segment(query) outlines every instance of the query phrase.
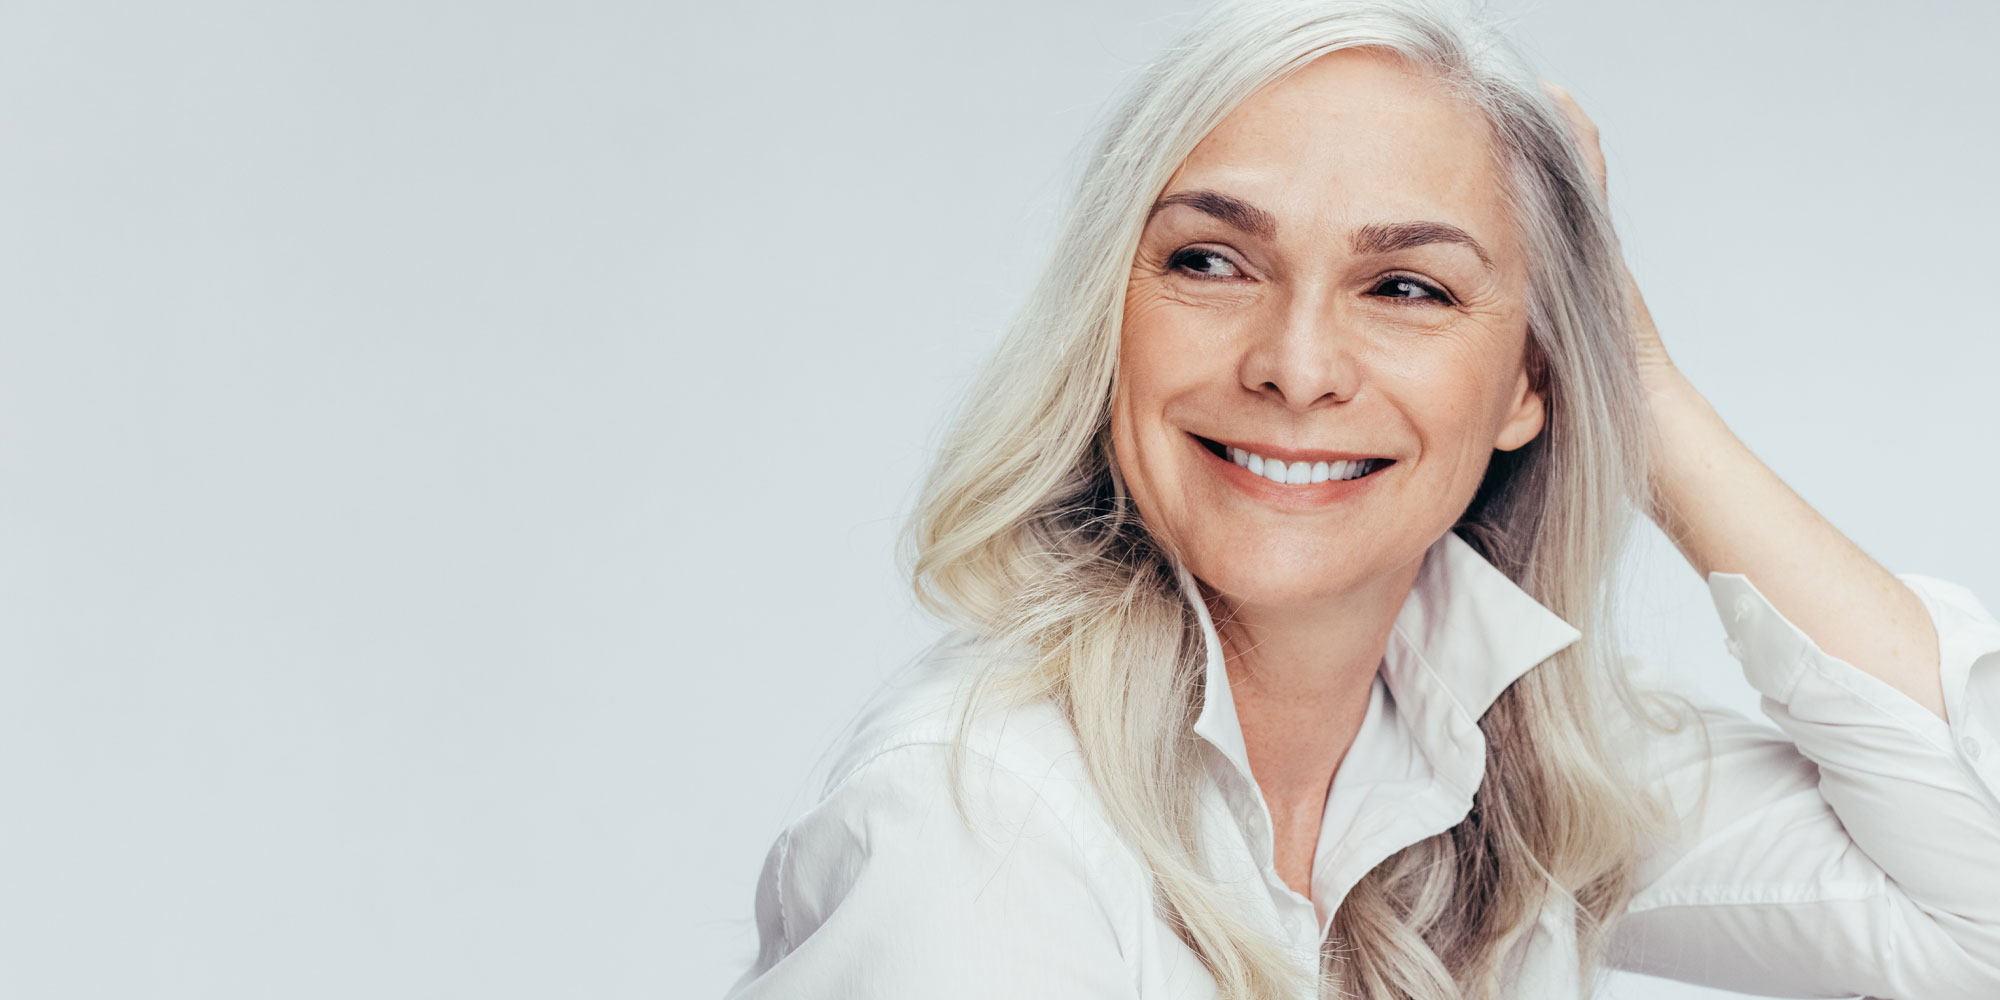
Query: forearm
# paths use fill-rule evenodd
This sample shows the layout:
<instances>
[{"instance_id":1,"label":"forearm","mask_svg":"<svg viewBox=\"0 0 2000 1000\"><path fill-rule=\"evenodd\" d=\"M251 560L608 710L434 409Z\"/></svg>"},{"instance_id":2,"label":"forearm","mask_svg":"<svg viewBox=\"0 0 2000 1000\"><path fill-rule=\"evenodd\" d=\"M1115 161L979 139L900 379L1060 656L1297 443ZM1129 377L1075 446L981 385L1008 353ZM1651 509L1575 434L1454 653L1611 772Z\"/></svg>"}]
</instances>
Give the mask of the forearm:
<instances>
[{"instance_id":1,"label":"forearm","mask_svg":"<svg viewBox=\"0 0 2000 1000\"><path fill-rule=\"evenodd\" d=\"M1814 510L1746 447L1693 386L1676 373L1654 379L1649 396L1655 426L1651 516L1702 578L1715 571L1743 574L1784 614L1827 653L1887 682L1944 719L1937 636L1921 599Z\"/></svg>"}]
</instances>

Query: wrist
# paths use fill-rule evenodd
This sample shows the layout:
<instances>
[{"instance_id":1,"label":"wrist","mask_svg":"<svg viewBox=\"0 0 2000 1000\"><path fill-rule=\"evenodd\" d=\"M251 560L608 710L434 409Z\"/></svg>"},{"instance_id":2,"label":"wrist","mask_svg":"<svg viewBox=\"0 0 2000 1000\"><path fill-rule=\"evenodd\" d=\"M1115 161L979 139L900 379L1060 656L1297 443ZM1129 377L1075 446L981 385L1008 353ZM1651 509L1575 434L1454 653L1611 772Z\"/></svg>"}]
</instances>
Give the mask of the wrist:
<instances>
[{"instance_id":1,"label":"wrist","mask_svg":"<svg viewBox=\"0 0 2000 1000\"><path fill-rule=\"evenodd\" d=\"M1699 488L1688 481L1698 477L1706 465L1718 457L1717 440L1719 418L1705 397L1678 370L1666 368L1649 373L1644 381L1649 438L1648 463L1649 513L1657 523L1663 514L1677 509L1676 491L1684 485Z\"/></svg>"},{"instance_id":2,"label":"wrist","mask_svg":"<svg viewBox=\"0 0 2000 1000\"><path fill-rule=\"evenodd\" d=\"M1641 384L1649 407L1654 409L1684 407L1698 402L1705 404L1706 400L1676 366L1669 362L1650 363L1642 359L1639 367Z\"/></svg>"}]
</instances>

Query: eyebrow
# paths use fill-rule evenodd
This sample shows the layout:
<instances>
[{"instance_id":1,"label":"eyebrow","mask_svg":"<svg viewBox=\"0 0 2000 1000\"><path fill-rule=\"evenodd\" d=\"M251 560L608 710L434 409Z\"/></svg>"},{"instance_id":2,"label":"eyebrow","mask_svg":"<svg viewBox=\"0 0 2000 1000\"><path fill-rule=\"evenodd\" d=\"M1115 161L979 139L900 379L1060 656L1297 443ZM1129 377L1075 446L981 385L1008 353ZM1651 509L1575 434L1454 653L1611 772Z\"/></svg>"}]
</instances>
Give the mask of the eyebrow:
<instances>
[{"instance_id":1,"label":"eyebrow","mask_svg":"<svg viewBox=\"0 0 2000 1000\"><path fill-rule=\"evenodd\" d=\"M1238 198L1211 190L1202 189L1177 192L1160 199L1149 212L1148 220L1171 205L1185 205L1218 219L1238 229L1267 240L1275 239L1278 226L1274 216Z\"/></svg>"},{"instance_id":2,"label":"eyebrow","mask_svg":"<svg viewBox=\"0 0 2000 1000\"><path fill-rule=\"evenodd\" d=\"M1372 223L1361 226L1352 234L1351 247L1356 254L1383 254L1435 243L1455 243L1468 247L1489 271L1495 269L1495 264L1485 248L1470 233L1455 225L1432 221L1408 221L1391 223ZM1157 201L1149 212L1148 220L1171 205L1184 205L1215 218L1237 229L1266 240L1275 240L1278 230L1277 219L1269 213L1238 198L1212 190L1200 189L1173 193Z\"/></svg>"},{"instance_id":3,"label":"eyebrow","mask_svg":"<svg viewBox=\"0 0 2000 1000\"><path fill-rule=\"evenodd\" d=\"M1472 250L1487 270L1495 270L1495 264L1483 246L1465 230L1451 224L1429 221L1366 224L1356 230L1351 241L1354 251L1359 254L1385 254L1408 248L1435 243L1458 243Z\"/></svg>"}]
</instances>

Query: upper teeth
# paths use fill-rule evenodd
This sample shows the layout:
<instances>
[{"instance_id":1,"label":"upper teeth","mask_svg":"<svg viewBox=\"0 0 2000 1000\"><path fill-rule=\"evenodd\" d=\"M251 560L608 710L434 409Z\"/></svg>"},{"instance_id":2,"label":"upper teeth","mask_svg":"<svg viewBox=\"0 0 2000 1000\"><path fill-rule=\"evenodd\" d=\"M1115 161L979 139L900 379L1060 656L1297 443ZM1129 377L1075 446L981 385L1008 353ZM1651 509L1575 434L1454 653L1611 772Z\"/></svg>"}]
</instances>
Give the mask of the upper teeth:
<instances>
[{"instance_id":1,"label":"upper teeth","mask_svg":"<svg viewBox=\"0 0 2000 1000\"><path fill-rule=\"evenodd\" d=\"M1380 464L1380 460L1372 459L1310 463L1302 461L1288 463L1273 459L1268 459L1240 448L1229 447L1229 454L1236 464L1247 468L1251 473L1281 484L1300 485L1357 478L1367 473Z\"/></svg>"}]
</instances>

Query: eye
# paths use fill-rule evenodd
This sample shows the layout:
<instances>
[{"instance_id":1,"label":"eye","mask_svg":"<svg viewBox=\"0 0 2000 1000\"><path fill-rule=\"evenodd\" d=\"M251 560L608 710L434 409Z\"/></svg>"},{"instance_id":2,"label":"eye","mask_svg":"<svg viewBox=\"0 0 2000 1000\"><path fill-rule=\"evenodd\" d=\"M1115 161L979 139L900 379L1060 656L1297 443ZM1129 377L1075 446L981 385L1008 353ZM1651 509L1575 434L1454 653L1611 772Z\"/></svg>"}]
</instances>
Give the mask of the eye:
<instances>
[{"instance_id":1,"label":"eye","mask_svg":"<svg viewBox=\"0 0 2000 1000\"><path fill-rule=\"evenodd\" d=\"M1408 276L1400 275L1390 275L1373 287L1376 292L1388 288L1390 292L1380 297L1412 302L1420 301L1427 298L1434 300L1440 304L1453 304L1450 296L1435 286Z\"/></svg>"},{"instance_id":2,"label":"eye","mask_svg":"<svg viewBox=\"0 0 2000 1000\"><path fill-rule=\"evenodd\" d=\"M1170 269L1205 279L1217 279L1241 276L1239 269L1225 256L1215 251L1198 248L1185 248L1173 254L1168 263Z\"/></svg>"}]
</instances>

